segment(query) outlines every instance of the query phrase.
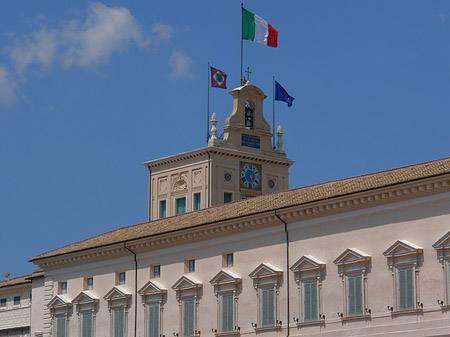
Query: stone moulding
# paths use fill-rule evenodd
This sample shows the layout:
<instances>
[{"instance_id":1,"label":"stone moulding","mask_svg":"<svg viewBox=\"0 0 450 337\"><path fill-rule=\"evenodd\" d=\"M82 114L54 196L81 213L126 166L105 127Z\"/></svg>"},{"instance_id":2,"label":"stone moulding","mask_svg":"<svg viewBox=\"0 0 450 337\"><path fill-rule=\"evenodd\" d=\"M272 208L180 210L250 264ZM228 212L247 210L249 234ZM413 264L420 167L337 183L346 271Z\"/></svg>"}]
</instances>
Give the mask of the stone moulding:
<instances>
[{"instance_id":1,"label":"stone moulding","mask_svg":"<svg viewBox=\"0 0 450 337\"><path fill-rule=\"evenodd\" d=\"M338 211L357 209L363 206L374 206L388 202L408 198L418 197L430 193L435 193L446 190L450 190L450 178L441 178L427 179L427 181L409 182L391 187L380 188L375 190L359 192L352 195L337 197L328 200L314 201L306 204L290 206L276 211L283 220L290 221L300 221L309 217L329 214ZM208 223L191 228L182 229L174 232L158 234L154 236L132 239L127 242L127 246L134 250L148 250L174 244L178 244L182 241L195 240L234 231L245 230L255 226L267 225L280 222L275 217L272 209L261 214L247 215L236 219L226 220L216 223ZM33 260L40 268L45 269L57 266L97 260L128 253L123 249L123 242L118 242L86 250L67 253L62 255Z\"/></svg>"}]
</instances>

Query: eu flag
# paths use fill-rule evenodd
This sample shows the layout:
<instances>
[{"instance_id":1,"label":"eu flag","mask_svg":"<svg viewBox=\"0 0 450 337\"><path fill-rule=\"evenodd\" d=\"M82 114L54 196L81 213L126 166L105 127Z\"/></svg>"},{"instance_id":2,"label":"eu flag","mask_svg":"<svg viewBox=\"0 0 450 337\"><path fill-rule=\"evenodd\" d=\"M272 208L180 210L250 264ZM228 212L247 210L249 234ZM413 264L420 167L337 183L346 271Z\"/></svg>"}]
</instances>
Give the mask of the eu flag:
<instances>
[{"instance_id":1,"label":"eu flag","mask_svg":"<svg viewBox=\"0 0 450 337\"><path fill-rule=\"evenodd\" d=\"M291 108L294 99L296 99L294 97L290 96L284 88L275 80L275 100L283 101L287 103L289 108L290 106Z\"/></svg>"}]
</instances>

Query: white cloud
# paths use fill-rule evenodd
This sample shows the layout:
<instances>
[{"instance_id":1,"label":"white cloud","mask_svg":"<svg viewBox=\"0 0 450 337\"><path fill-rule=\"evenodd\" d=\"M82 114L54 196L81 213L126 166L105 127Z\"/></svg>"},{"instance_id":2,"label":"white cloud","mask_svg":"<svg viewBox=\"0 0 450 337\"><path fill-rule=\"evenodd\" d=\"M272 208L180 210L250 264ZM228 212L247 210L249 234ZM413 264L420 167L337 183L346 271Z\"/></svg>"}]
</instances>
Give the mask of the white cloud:
<instances>
[{"instance_id":1,"label":"white cloud","mask_svg":"<svg viewBox=\"0 0 450 337\"><path fill-rule=\"evenodd\" d=\"M0 67L0 105L3 105L8 106L14 104L17 100L17 98L15 92L16 84L11 77L9 73L4 67Z\"/></svg>"},{"instance_id":2,"label":"white cloud","mask_svg":"<svg viewBox=\"0 0 450 337\"><path fill-rule=\"evenodd\" d=\"M169 59L169 65L172 69L171 78L177 78L192 79L194 74L191 73L191 69L192 61L190 57L186 55L181 51L176 51L172 53Z\"/></svg>"},{"instance_id":3,"label":"white cloud","mask_svg":"<svg viewBox=\"0 0 450 337\"><path fill-rule=\"evenodd\" d=\"M152 33L155 33L154 42L157 46L160 42L166 42L170 40L173 36L174 34L174 30L171 26L158 23L157 23L153 25L152 29Z\"/></svg>"},{"instance_id":4,"label":"white cloud","mask_svg":"<svg viewBox=\"0 0 450 337\"><path fill-rule=\"evenodd\" d=\"M7 53L14 64L17 73L22 73L33 64L47 68L57 60L66 67L74 65L86 68L96 66L107 62L112 53L126 51L130 44L134 43L141 48L150 44L150 37L145 37L135 17L125 7L108 7L100 3L90 3L84 20L74 20L66 22L58 29L43 29L16 39L13 45L6 48ZM153 30L157 41L171 39L174 30L169 26L158 24Z\"/></svg>"}]
</instances>

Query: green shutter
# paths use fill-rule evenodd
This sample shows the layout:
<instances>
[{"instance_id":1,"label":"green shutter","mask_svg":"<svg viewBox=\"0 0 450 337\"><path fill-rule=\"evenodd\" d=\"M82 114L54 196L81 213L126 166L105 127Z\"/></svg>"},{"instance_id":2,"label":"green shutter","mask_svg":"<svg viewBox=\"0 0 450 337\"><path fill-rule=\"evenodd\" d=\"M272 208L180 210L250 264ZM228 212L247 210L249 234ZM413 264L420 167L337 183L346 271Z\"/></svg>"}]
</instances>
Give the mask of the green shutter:
<instances>
[{"instance_id":1,"label":"green shutter","mask_svg":"<svg viewBox=\"0 0 450 337\"><path fill-rule=\"evenodd\" d=\"M348 292L347 296L348 302L348 316L353 316L362 315L363 311L362 304L363 295L362 290L362 278L361 274L356 276L348 276L347 280L348 282Z\"/></svg>"},{"instance_id":2,"label":"green shutter","mask_svg":"<svg viewBox=\"0 0 450 337\"><path fill-rule=\"evenodd\" d=\"M223 295L222 298L222 327L221 332L226 332L233 331L234 327L234 316L233 295Z\"/></svg>"},{"instance_id":3,"label":"green shutter","mask_svg":"<svg viewBox=\"0 0 450 337\"><path fill-rule=\"evenodd\" d=\"M117 309L119 310L114 310L114 337L124 337L124 310L122 309Z\"/></svg>"},{"instance_id":4,"label":"green shutter","mask_svg":"<svg viewBox=\"0 0 450 337\"><path fill-rule=\"evenodd\" d=\"M261 289L261 296L262 294L261 303L261 309L262 325L263 327L268 326L273 326L275 323L275 315L274 288L267 288L265 289Z\"/></svg>"},{"instance_id":5,"label":"green shutter","mask_svg":"<svg viewBox=\"0 0 450 337\"><path fill-rule=\"evenodd\" d=\"M154 304L156 305L150 305L148 309L149 311L149 337L159 337L159 313L160 309L159 308L159 304Z\"/></svg>"},{"instance_id":6,"label":"green shutter","mask_svg":"<svg viewBox=\"0 0 450 337\"><path fill-rule=\"evenodd\" d=\"M65 337L66 335L66 321L65 317L57 317L57 337Z\"/></svg>"},{"instance_id":7,"label":"green shutter","mask_svg":"<svg viewBox=\"0 0 450 337\"><path fill-rule=\"evenodd\" d=\"M182 198L176 199L176 214L182 214L186 212L186 198L184 197Z\"/></svg>"},{"instance_id":8,"label":"green shutter","mask_svg":"<svg viewBox=\"0 0 450 337\"><path fill-rule=\"evenodd\" d=\"M84 313L82 316L82 337L92 337L92 313Z\"/></svg>"},{"instance_id":9,"label":"green shutter","mask_svg":"<svg viewBox=\"0 0 450 337\"><path fill-rule=\"evenodd\" d=\"M194 210L200 210L201 206L201 193L195 193L194 196Z\"/></svg>"},{"instance_id":10,"label":"green shutter","mask_svg":"<svg viewBox=\"0 0 450 337\"><path fill-rule=\"evenodd\" d=\"M317 283L318 282L315 281L311 282L307 282L303 284L304 288L304 309L303 307L304 314L304 318L303 316L304 321L315 321L318 319L317 314Z\"/></svg>"},{"instance_id":11,"label":"green shutter","mask_svg":"<svg viewBox=\"0 0 450 337\"><path fill-rule=\"evenodd\" d=\"M183 335L186 336L193 336L194 334L194 327L195 315L194 313L195 309L195 305L194 300L185 300L184 303L184 309L183 316L184 314L183 325Z\"/></svg>"},{"instance_id":12,"label":"green shutter","mask_svg":"<svg viewBox=\"0 0 450 337\"><path fill-rule=\"evenodd\" d=\"M398 309L403 310L414 309L414 280L413 267L403 268L398 270L398 302L399 300Z\"/></svg>"},{"instance_id":13,"label":"green shutter","mask_svg":"<svg viewBox=\"0 0 450 337\"><path fill-rule=\"evenodd\" d=\"M166 204L167 206L166 200L161 200L159 204L159 218L162 219L160 218L165 218L167 213L166 212Z\"/></svg>"}]
</instances>

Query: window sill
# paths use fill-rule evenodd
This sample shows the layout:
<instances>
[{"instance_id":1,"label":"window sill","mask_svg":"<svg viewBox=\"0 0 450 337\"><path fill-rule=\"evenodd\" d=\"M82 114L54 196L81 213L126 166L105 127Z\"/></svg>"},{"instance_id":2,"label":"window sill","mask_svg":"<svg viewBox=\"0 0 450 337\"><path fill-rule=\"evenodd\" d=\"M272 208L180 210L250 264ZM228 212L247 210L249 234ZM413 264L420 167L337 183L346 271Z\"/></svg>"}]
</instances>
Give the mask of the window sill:
<instances>
[{"instance_id":1,"label":"window sill","mask_svg":"<svg viewBox=\"0 0 450 337\"><path fill-rule=\"evenodd\" d=\"M371 319L371 315L369 314L365 314L363 315L353 316L349 316L343 317L342 316L341 321L346 322L350 321L365 320Z\"/></svg>"},{"instance_id":2,"label":"window sill","mask_svg":"<svg viewBox=\"0 0 450 337\"><path fill-rule=\"evenodd\" d=\"M261 332L277 330L281 330L281 326L279 325L275 325L271 326L268 326L255 328L256 333L257 332Z\"/></svg>"},{"instance_id":3,"label":"window sill","mask_svg":"<svg viewBox=\"0 0 450 337\"><path fill-rule=\"evenodd\" d=\"M406 314L415 314L423 312L423 309L421 308L413 308L415 309L411 309L399 310L391 312L392 317L393 316L396 316Z\"/></svg>"},{"instance_id":4,"label":"window sill","mask_svg":"<svg viewBox=\"0 0 450 337\"><path fill-rule=\"evenodd\" d=\"M301 322L297 322L297 327L304 327L308 326L321 325L325 324L325 321L323 320L318 320L316 321L309 321Z\"/></svg>"},{"instance_id":5,"label":"window sill","mask_svg":"<svg viewBox=\"0 0 450 337\"><path fill-rule=\"evenodd\" d=\"M226 336L236 336L240 335L240 331L228 331L226 332L221 332L215 333L215 336L219 337Z\"/></svg>"}]
</instances>

